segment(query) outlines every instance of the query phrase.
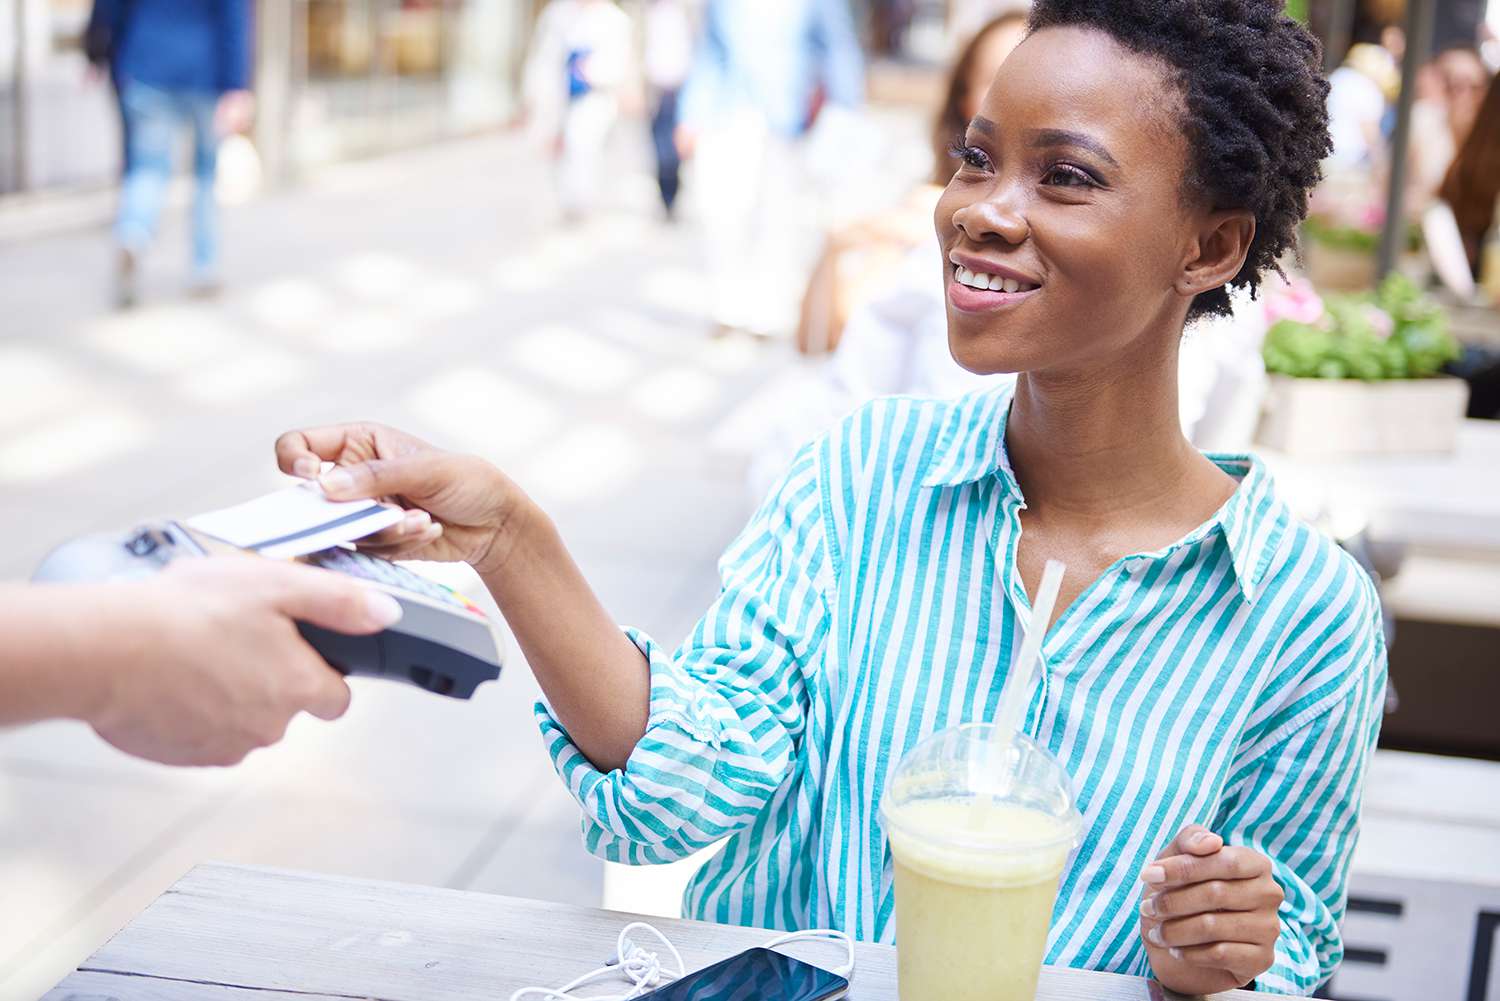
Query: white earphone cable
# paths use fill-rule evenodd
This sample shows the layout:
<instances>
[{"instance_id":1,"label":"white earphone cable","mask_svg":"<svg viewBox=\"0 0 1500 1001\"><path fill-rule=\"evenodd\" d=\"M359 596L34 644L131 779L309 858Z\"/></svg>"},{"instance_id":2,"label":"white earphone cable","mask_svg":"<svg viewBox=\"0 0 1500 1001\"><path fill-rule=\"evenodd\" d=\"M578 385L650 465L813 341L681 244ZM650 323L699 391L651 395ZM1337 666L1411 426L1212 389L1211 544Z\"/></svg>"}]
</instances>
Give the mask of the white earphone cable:
<instances>
[{"instance_id":1,"label":"white earphone cable","mask_svg":"<svg viewBox=\"0 0 1500 1001\"><path fill-rule=\"evenodd\" d=\"M679 951L659 929L646 922L631 922L623 927L617 938L616 955L604 965L580 976L557 989L537 986L521 988L512 994L510 1001L536 998L548 1001L630 1001L682 978L686 973L685 964ZM854 942L847 933L830 929L817 929L781 934L764 943L762 948L772 949L795 941L810 940L839 941L845 946L846 962L830 971L852 982L855 965ZM623 993L576 995L575 990L619 973L630 981L632 987ZM658 940L675 965L671 967L664 965L661 954L644 948L631 939L631 931L648 932Z\"/></svg>"}]
</instances>

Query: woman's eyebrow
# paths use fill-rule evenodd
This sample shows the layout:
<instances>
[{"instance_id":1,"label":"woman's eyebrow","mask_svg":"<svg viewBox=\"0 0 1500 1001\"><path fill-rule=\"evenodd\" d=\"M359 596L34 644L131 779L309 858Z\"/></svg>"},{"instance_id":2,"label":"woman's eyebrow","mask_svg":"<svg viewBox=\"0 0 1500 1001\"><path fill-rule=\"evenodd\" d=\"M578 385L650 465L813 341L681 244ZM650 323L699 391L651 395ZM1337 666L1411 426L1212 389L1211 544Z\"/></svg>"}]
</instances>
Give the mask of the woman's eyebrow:
<instances>
[{"instance_id":1,"label":"woman's eyebrow","mask_svg":"<svg viewBox=\"0 0 1500 1001\"><path fill-rule=\"evenodd\" d=\"M1118 162L1103 144L1084 133L1068 130L1050 129L1032 131L1031 144L1033 148L1045 148L1059 146L1073 146L1093 153L1114 167L1119 167Z\"/></svg>"},{"instance_id":2,"label":"woman's eyebrow","mask_svg":"<svg viewBox=\"0 0 1500 1001\"><path fill-rule=\"evenodd\" d=\"M996 127L995 123L988 119L981 116L976 116L970 121L969 128L983 135L993 138L996 133Z\"/></svg>"}]
</instances>

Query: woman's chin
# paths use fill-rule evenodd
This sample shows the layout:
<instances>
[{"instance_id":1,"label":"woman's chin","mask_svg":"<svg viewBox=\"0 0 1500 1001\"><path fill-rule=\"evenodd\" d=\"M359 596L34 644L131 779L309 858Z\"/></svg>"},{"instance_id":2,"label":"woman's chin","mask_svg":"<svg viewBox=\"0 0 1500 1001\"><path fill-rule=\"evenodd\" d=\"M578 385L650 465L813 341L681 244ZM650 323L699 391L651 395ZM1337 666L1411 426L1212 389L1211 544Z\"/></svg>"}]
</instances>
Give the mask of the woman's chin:
<instances>
[{"instance_id":1,"label":"woman's chin","mask_svg":"<svg viewBox=\"0 0 1500 1001\"><path fill-rule=\"evenodd\" d=\"M1018 373L1026 370L1034 360L1028 357L1025 352L1013 349L990 338L971 339L950 334L949 341L951 356L961 368L974 375L983 376Z\"/></svg>"}]
</instances>

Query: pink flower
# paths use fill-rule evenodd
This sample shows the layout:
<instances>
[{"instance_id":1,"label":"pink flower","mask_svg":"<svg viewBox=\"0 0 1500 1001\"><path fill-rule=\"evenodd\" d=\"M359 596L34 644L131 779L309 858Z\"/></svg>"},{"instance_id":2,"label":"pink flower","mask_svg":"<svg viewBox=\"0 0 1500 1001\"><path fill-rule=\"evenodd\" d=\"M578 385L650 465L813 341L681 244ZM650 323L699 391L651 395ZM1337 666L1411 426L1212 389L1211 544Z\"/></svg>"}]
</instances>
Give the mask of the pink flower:
<instances>
[{"instance_id":1,"label":"pink flower","mask_svg":"<svg viewBox=\"0 0 1500 1001\"><path fill-rule=\"evenodd\" d=\"M1376 336L1382 340L1389 338L1394 329L1394 320L1387 312L1373 304L1366 304L1363 309L1362 314Z\"/></svg>"},{"instance_id":2,"label":"pink flower","mask_svg":"<svg viewBox=\"0 0 1500 1001\"><path fill-rule=\"evenodd\" d=\"M1265 317L1268 326L1285 319L1308 324L1317 323L1323 316L1325 311L1323 302L1311 282L1301 276L1294 276L1283 282L1272 281L1268 284L1265 297Z\"/></svg>"},{"instance_id":3,"label":"pink flower","mask_svg":"<svg viewBox=\"0 0 1500 1001\"><path fill-rule=\"evenodd\" d=\"M1386 214L1385 206L1377 201L1364 205L1360 213L1358 225L1368 232L1377 232L1383 228Z\"/></svg>"}]
</instances>

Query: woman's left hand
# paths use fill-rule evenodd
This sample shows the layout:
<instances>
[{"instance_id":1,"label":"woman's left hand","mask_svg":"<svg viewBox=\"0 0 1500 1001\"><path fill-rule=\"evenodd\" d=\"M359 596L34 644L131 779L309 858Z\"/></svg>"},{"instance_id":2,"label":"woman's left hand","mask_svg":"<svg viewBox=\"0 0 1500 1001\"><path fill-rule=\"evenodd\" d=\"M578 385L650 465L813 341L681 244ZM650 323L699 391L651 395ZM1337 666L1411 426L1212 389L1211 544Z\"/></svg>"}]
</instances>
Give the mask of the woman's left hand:
<instances>
[{"instance_id":1,"label":"woman's left hand","mask_svg":"<svg viewBox=\"0 0 1500 1001\"><path fill-rule=\"evenodd\" d=\"M1140 926L1153 970L1161 984L1184 994L1206 994L1244 987L1271 967L1280 927L1277 911L1285 896L1273 875L1271 860L1249 848L1225 845L1221 837L1199 825L1189 825L1143 872L1144 889Z\"/></svg>"}]
</instances>

